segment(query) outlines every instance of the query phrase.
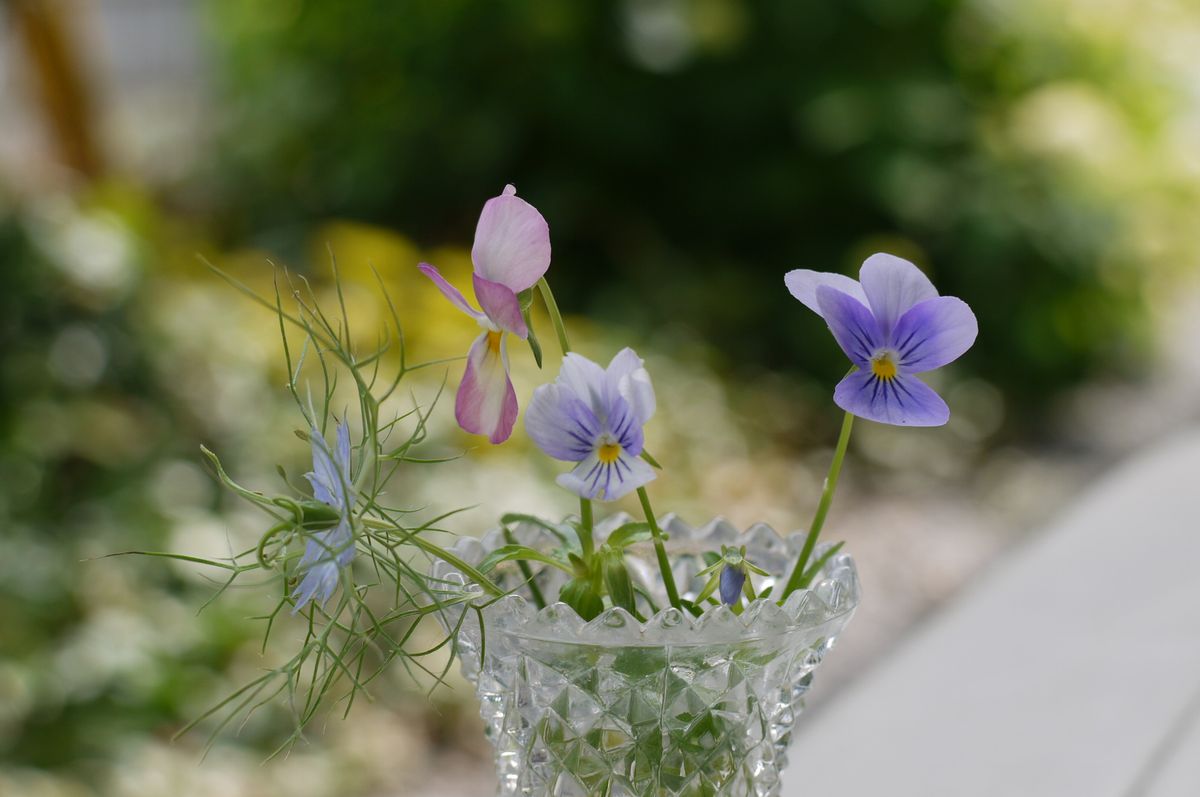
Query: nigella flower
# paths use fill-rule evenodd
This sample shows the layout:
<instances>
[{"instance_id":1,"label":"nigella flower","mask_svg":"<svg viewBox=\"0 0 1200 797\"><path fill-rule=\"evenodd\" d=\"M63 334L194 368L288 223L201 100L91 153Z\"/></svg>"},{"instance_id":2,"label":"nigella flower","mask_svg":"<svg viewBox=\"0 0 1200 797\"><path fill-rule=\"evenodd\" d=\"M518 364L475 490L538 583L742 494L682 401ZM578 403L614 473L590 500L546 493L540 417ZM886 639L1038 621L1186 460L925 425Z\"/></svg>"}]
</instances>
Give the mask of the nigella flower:
<instances>
[{"instance_id":1,"label":"nigella flower","mask_svg":"<svg viewBox=\"0 0 1200 797\"><path fill-rule=\"evenodd\" d=\"M346 422L337 425L335 447L332 451L321 433L315 427L310 433L313 461L313 471L306 474L317 500L337 510L340 516L336 525L328 529L310 532L297 570L305 575L291 596L295 601L293 615L314 598L322 605L326 603L338 584L340 570L351 562L354 556L354 549L350 515L355 501L350 478L350 446L349 429Z\"/></svg>"},{"instance_id":2,"label":"nigella flower","mask_svg":"<svg viewBox=\"0 0 1200 797\"><path fill-rule=\"evenodd\" d=\"M938 394L914 375L951 363L972 346L977 334L977 320L966 303L954 297L941 297L928 279L913 263L881 252L866 259L860 271L860 282L839 274L794 269L785 276L785 283L794 297L824 318L841 348L858 368L838 384L833 398L840 408L864 418L894 425L931 426L946 424L950 410Z\"/></svg>"},{"instance_id":3,"label":"nigella flower","mask_svg":"<svg viewBox=\"0 0 1200 797\"><path fill-rule=\"evenodd\" d=\"M567 354L555 383L540 386L534 393L526 418L526 428L532 439L547 455L560 460L579 463L572 471L557 478L559 484L584 498L615 501L655 478L654 470L639 457L643 447L643 426L655 412L655 394L642 360L632 349L626 348L617 354L606 369L575 353Z\"/></svg>"},{"instance_id":4,"label":"nigella flower","mask_svg":"<svg viewBox=\"0 0 1200 797\"><path fill-rule=\"evenodd\" d=\"M420 263L419 268L457 308L476 320L483 330L469 350L465 372L456 397L455 412L458 423L466 431L487 436L492 443L504 442L510 435L518 413L516 394L510 381L505 332L527 339L528 330L522 315L517 294L535 285L548 269L551 253L548 226L541 214L531 205L516 196L516 188L507 184L502 194L485 202L478 222L472 251L474 293L483 311L475 310L457 289L450 285L432 264Z\"/></svg>"}]
</instances>

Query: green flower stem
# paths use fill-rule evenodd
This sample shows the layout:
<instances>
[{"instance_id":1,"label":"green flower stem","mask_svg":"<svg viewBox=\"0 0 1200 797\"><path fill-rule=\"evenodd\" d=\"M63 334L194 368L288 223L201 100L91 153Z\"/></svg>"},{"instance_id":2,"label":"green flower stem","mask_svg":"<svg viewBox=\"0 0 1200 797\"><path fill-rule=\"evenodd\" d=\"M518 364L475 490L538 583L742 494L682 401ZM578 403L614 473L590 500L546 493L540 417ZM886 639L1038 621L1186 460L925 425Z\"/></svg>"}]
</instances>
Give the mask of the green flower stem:
<instances>
[{"instance_id":1,"label":"green flower stem","mask_svg":"<svg viewBox=\"0 0 1200 797\"><path fill-rule=\"evenodd\" d=\"M812 574L806 578L805 568L817 542L835 493L843 461L846 454L855 416L846 411L831 465L825 480L823 489L817 509L797 562L778 601L782 604L790 594L796 590L807 586Z\"/></svg>"},{"instance_id":2,"label":"green flower stem","mask_svg":"<svg viewBox=\"0 0 1200 797\"><path fill-rule=\"evenodd\" d=\"M537 285L547 309L556 332L561 351L565 357L571 350L563 319L548 282L544 276L538 280ZM581 532L581 542L585 560L590 561L594 546L592 540L593 515L591 500L581 497L581 521L583 525Z\"/></svg>"},{"instance_id":3,"label":"green flower stem","mask_svg":"<svg viewBox=\"0 0 1200 797\"><path fill-rule=\"evenodd\" d=\"M528 561L524 559L519 559L517 563L536 607L540 610L547 606L544 596L536 582L535 575L532 571ZM506 541L511 545L517 545L517 541L515 537L509 529L505 526L504 533Z\"/></svg>"},{"instance_id":4,"label":"green flower stem","mask_svg":"<svg viewBox=\"0 0 1200 797\"><path fill-rule=\"evenodd\" d=\"M581 521L579 531L580 542L584 561L590 563L594 552L593 532L594 526L593 509L591 499L580 497L580 509Z\"/></svg>"},{"instance_id":5,"label":"green flower stem","mask_svg":"<svg viewBox=\"0 0 1200 797\"><path fill-rule=\"evenodd\" d=\"M678 592L674 579L669 559L665 550L662 532L658 525L656 517L650 503L648 495L644 487L639 487L637 491L647 522L650 526L653 537L656 555L670 604L678 610L683 611Z\"/></svg>"},{"instance_id":6,"label":"green flower stem","mask_svg":"<svg viewBox=\"0 0 1200 797\"><path fill-rule=\"evenodd\" d=\"M561 350L564 356L571 351L562 317L547 280L543 276L537 284L556 332Z\"/></svg>"}]
</instances>

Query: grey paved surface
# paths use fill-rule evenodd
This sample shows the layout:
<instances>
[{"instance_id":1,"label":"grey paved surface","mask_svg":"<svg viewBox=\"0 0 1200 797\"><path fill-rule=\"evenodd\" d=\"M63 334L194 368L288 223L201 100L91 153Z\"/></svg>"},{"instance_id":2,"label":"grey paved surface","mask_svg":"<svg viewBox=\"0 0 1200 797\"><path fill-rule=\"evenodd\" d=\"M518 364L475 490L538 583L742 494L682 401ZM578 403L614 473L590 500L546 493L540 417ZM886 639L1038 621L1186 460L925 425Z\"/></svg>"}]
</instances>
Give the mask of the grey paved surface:
<instances>
[{"instance_id":1,"label":"grey paved surface","mask_svg":"<svg viewBox=\"0 0 1200 797\"><path fill-rule=\"evenodd\" d=\"M794 745L784 795L837 794L847 797L969 795L973 797L1198 797L1200 787L1200 431L1190 431L1132 460L1096 484L1043 534L998 562L972 587L805 724ZM865 600L886 600L868 593Z\"/></svg>"}]
</instances>

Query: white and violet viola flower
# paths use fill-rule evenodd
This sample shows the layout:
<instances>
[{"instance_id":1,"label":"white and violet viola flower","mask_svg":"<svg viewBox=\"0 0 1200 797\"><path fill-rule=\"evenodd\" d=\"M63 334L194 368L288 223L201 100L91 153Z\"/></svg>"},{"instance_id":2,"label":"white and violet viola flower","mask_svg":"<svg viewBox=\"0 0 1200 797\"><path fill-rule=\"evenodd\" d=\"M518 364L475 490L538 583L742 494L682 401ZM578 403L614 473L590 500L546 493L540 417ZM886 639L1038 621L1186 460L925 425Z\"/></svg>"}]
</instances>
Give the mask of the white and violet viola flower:
<instances>
[{"instance_id":1,"label":"white and violet viola flower","mask_svg":"<svg viewBox=\"0 0 1200 797\"><path fill-rule=\"evenodd\" d=\"M341 568L349 565L354 556L351 514L355 499L351 481L350 466L351 450L348 425L344 422L337 425L335 446L332 451L320 431L315 428L310 432L314 470L304 475L312 486L315 499L339 511L339 519L332 528L312 532L307 539L304 553L298 565L298 571L304 575L292 595L295 602L292 611L293 615L313 599L324 605L337 587Z\"/></svg>"},{"instance_id":2,"label":"white and violet viola flower","mask_svg":"<svg viewBox=\"0 0 1200 797\"><path fill-rule=\"evenodd\" d=\"M556 459L579 463L573 470L558 477L557 483L584 498L610 501L618 499L656 478L653 468L640 458L643 447L643 426L654 414L656 403L653 387L641 359L632 349L626 348L617 354L606 369L578 354L567 354L555 383L540 386L535 392L526 415L526 427L530 436L543 452Z\"/></svg>"}]
</instances>

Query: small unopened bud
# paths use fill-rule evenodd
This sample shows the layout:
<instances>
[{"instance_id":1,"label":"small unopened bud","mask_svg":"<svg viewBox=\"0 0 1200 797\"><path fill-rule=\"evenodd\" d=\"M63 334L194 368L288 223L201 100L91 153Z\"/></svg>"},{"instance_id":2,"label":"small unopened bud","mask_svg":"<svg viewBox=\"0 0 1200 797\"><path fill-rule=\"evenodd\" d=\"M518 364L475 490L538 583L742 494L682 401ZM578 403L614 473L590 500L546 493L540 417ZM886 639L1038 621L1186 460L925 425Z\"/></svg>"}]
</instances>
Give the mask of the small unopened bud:
<instances>
[{"instance_id":1,"label":"small unopened bud","mask_svg":"<svg viewBox=\"0 0 1200 797\"><path fill-rule=\"evenodd\" d=\"M307 529L318 529L331 527L339 523L343 517L341 511L337 508L318 501L305 500L300 502L303 519L303 526Z\"/></svg>"},{"instance_id":2,"label":"small unopened bud","mask_svg":"<svg viewBox=\"0 0 1200 797\"><path fill-rule=\"evenodd\" d=\"M590 581L576 578L566 583L560 591L559 600L570 606L585 620L591 621L604 610L603 600L592 587Z\"/></svg>"},{"instance_id":3,"label":"small unopened bud","mask_svg":"<svg viewBox=\"0 0 1200 797\"><path fill-rule=\"evenodd\" d=\"M606 586L613 605L621 607L632 613L635 609L635 599L633 585L623 555L619 552L614 552L605 557L602 571Z\"/></svg>"},{"instance_id":4,"label":"small unopened bud","mask_svg":"<svg viewBox=\"0 0 1200 797\"><path fill-rule=\"evenodd\" d=\"M721 574L720 581L720 593L722 602L727 605L734 606L739 602L746 577L744 567L726 564Z\"/></svg>"}]
</instances>

